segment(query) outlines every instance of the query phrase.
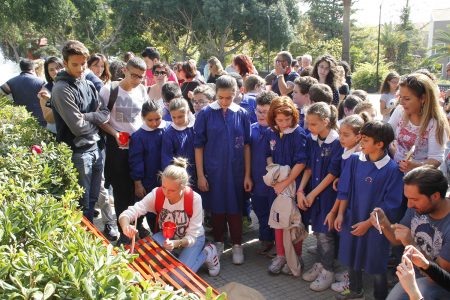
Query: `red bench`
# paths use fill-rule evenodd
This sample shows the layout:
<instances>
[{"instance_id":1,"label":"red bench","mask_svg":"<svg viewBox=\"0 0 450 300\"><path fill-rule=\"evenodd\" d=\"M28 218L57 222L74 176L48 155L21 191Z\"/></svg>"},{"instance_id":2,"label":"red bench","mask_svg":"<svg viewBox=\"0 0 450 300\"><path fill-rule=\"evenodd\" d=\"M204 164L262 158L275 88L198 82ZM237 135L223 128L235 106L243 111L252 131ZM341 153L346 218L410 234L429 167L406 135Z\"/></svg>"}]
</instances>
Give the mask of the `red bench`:
<instances>
[{"instance_id":1,"label":"red bench","mask_svg":"<svg viewBox=\"0 0 450 300\"><path fill-rule=\"evenodd\" d=\"M129 267L136 271L146 280L158 281L165 285L168 284L177 289L183 288L188 291L194 293L203 298L204 298L207 288L211 286L176 258L169 252L160 246L154 241L149 236L144 239L138 240L135 245L134 252L140 255L133 262L129 264ZM93 233L96 237L100 238L105 246L111 244L96 227L87 219L83 216L82 224L86 231ZM213 291L214 296L220 295L214 288ZM127 245L125 248L130 250L131 247ZM113 254L117 253L113 250ZM181 282L184 286L180 285Z\"/></svg>"}]
</instances>

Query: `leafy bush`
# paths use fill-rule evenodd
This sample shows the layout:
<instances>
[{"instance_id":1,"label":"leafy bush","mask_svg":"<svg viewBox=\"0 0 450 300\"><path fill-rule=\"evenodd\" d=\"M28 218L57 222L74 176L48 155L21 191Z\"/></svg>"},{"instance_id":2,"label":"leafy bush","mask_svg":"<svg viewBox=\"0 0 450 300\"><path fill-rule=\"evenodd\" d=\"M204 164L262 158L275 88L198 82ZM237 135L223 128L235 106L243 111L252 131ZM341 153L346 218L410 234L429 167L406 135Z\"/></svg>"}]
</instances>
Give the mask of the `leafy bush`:
<instances>
[{"instance_id":1,"label":"leafy bush","mask_svg":"<svg viewBox=\"0 0 450 300\"><path fill-rule=\"evenodd\" d=\"M373 64L369 63L363 63L358 65L355 72L353 74L353 83L354 89L362 89L370 93L378 92L378 89L383 81L385 77L389 72L390 64L387 64L380 62L379 67L379 75L377 81L376 72L376 63Z\"/></svg>"},{"instance_id":2,"label":"leafy bush","mask_svg":"<svg viewBox=\"0 0 450 300\"><path fill-rule=\"evenodd\" d=\"M66 145L55 143L51 135L41 128L24 108L10 106L7 101L0 99L0 299L199 299L198 295L190 294L183 290L175 291L169 286L164 287L158 283L143 281L139 275L129 268L128 264L134 257L126 252L120 251L114 256L112 246L105 247L100 240L88 233L79 226L83 214L75 208L82 191L77 182L77 177L71 161L71 151ZM30 150L33 144L41 145L42 153Z\"/></svg>"}]
</instances>

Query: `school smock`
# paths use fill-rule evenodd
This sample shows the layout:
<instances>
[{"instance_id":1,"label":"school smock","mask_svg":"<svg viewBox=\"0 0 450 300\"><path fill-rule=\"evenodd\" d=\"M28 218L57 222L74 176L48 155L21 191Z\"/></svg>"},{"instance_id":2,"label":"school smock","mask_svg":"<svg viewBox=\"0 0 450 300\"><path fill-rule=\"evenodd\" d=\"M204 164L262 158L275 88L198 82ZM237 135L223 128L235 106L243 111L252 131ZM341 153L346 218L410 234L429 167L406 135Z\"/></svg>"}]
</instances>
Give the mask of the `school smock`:
<instances>
[{"instance_id":1,"label":"school smock","mask_svg":"<svg viewBox=\"0 0 450 300\"><path fill-rule=\"evenodd\" d=\"M250 140L251 148L251 175L253 182L253 187L252 194L256 196L261 196L265 197L268 195L270 188L264 182L262 177L266 174L266 157L265 153L268 142L268 136L271 131L269 127L265 127L256 122L251 125L251 136Z\"/></svg>"},{"instance_id":2,"label":"school smock","mask_svg":"<svg viewBox=\"0 0 450 300\"><path fill-rule=\"evenodd\" d=\"M158 172L161 171L161 154L162 138L164 131L166 131L170 123L163 120L158 128L152 129L150 128L144 123L141 128L131 135L129 146L129 161L131 178L135 181L140 179L147 192L158 186Z\"/></svg>"},{"instance_id":3,"label":"school smock","mask_svg":"<svg viewBox=\"0 0 450 300\"><path fill-rule=\"evenodd\" d=\"M243 98L239 105L247 111L250 119L250 122L253 123L257 122L256 111L255 113L256 107L256 98L257 94L255 93L246 93L248 94L244 94Z\"/></svg>"},{"instance_id":4,"label":"school smock","mask_svg":"<svg viewBox=\"0 0 450 300\"><path fill-rule=\"evenodd\" d=\"M357 145L350 149L344 148L343 152L341 156L341 175L342 177L342 173L345 168L345 167L349 161L348 159L354 154L357 153L359 154L360 153L355 151L359 148L359 144L357 144ZM340 189L340 185L342 184L346 184L345 182L341 182L340 178L337 185L338 192ZM338 196L337 200L342 200L340 199L339 198L339 193Z\"/></svg>"},{"instance_id":5,"label":"school smock","mask_svg":"<svg viewBox=\"0 0 450 300\"><path fill-rule=\"evenodd\" d=\"M339 258L340 262L355 270L363 270L370 274L380 274L386 272L389 255L389 241L372 225L364 236L358 237L351 234L351 225L367 220L375 207L381 207L389 220L393 220L398 214L402 200L403 188L403 174L399 171L398 166L387 154L381 159L375 162L369 161L364 153L352 154L341 174L338 195L339 199L348 201L348 205L344 215L344 219L340 235Z\"/></svg>"},{"instance_id":6,"label":"school smock","mask_svg":"<svg viewBox=\"0 0 450 300\"><path fill-rule=\"evenodd\" d=\"M225 213L234 214L242 213L242 207L244 195L244 188L243 186L245 173L244 146L250 143L250 123L247 112L237 104L232 103L224 113L217 100L204 108L198 113L194 127L194 144L195 148L203 148L203 166L205 175L208 181L209 190L206 194L205 208L217 214Z\"/></svg>"},{"instance_id":7,"label":"school smock","mask_svg":"<svg viewBox=\"0 0 450 300\"><path fill-rule=\"evenodd\" d=\"M161 162L161 168L163 170L172 163L174 157L182 157L188 159L188 165L187 170L190 177L191 184L195 186L197 185L197 180L195 164L194 137L194 127L195 119L194 115L190 113L189 116L189 122L187 126L180 127L171 122L171 124L164 133L162 137Z\"/></svg>"},{"instance_id":8,"label":"school smock","mask_svg":"<svg viewBox=\"0 0 450 300\"><path fill-rule=\"evenodd\" d=\"M325 177L330 173L338 178L340 174L341 160L343 149L338 139L339 135L335 130L330 130L330 132L323 142L319 142L318 136L310 134L308 137L309 158L308 165L312 172L309 183L311 191L320 184ZM337 194L330 183L316 198L316 199L312 205L308 210L313 232L328 233L328 226L323 224L326 216L333 206L336 199Z\"/></svg>"}]
</instances>

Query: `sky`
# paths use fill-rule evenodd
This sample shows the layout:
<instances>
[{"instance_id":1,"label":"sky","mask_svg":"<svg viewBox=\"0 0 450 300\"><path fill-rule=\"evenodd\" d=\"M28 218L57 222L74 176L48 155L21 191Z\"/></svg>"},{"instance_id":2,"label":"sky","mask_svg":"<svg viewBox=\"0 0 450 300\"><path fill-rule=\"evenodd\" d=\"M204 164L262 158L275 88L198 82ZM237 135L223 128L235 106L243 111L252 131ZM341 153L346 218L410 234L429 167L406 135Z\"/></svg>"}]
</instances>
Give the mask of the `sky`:
<instances>
[{"instance_id":1,"label":"sky","mask_svg":"<svg viewBox=\"0 0 450 300\"><path fill-rule=\"evenodd\" d=\"M380 4L382 1L381 19L381 23L390 23L388 22L398 23L402 8L406 5L407 0L357 0L351 7L358 10L352 15L358 25L378 25L379 11ZM409 5L411 9L411 14L410 16L413 23L426 23L430 21L432 9L450 8L450 0L409 0Z\"/></svg>"}]
</instances>

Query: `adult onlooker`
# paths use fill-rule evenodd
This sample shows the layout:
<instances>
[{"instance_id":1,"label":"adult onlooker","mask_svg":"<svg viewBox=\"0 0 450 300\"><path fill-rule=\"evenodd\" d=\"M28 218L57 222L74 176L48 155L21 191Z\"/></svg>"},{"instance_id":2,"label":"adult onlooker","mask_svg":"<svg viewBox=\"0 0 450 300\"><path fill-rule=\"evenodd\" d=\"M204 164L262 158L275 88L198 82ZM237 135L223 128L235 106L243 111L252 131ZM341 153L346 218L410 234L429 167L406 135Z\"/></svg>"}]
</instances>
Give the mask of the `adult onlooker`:
<instances>
[{"instance_id":1,"label":"adult onlooker","mask_svg":"<svg viewBox=\"0 0 450 300\"><path fill-rule=\"evenodd\" d=\"M388 122L390 118L392 112L395 108L397 104L397 93L400 79L400 75L397 72L393 71L388 73L384 80L382 85L380 89L381 98L380 99L380 112L383 117L383 122Z\"/></svg>"},{"instance_id":2,"label":"adult onlooker","mask_svg":"<svg viewBox=\"0 0 450 300\"><path fill-rule=\"evenodd\" d=\"M124 132L131 135L140 128L143 122L141 115L142 106L148 99L148 97L145 86L141 84L145 79L146 63L141 59L136 57L129 60L124 71L125 77L117 84L111 85L107 85L100 91L100 97L102 104L110 110L111 117L108 123L102 126L107 134L106 143L105 178L106 183L112 185L116 215L120 215L129 206L135 204L134 182L131 177L128 159L128 143L122 144L119 139L120 132ZM142 225L143 218L139 218L137 226L141 238L146 237L149 233ZM118 242L120 244L125 243L129 243L129 239L122 234Z\"/></svg>"},{"instance_id":3,"label":"adult onlooker","mask_svg":"<svg viewBox=\"0 0 450 300\"><path fill-rule=\"evenodd\" d=\"M46 120L47 124L47 129L56 134L56 126L54 117L53 112L51 106L49 102L55 79L59 71L64 68L63 62L60 58L56 57L50 57L45 60L44 66L44 71L47 82L42 88L37 95L39 99L44 119Z\"/></svg>"},{"instance_id":4,"label":"adult onlooker","mask_svg":"<svg viewBox=\"0 0 450 300\"><path fill-rule=\"evenodd\" d=\"M304 54L301 58L301 65L302 69L300 70L302 70L311 66L312 66L312 56L308 54Z\"/></svg>"},{"instance_id":5,"label":"adult onlooker","mask_svg":"<svg viewBox=\"0 0 450 300\"><path fill-rule=\"evenodd\" d=\"M345 99L350 93L350 89L345 79L345 71L343 67L341 66L337 66L337 84L339 95L339 103L343 102Z\"/></svg>"},{"instance_id":6,"label":"adult onlooker","mask_svg":"<svg viewBox=\"0 0 450 300\"><path fill-rule=\"evenodd\" d=\"M287 51L282 51L277 54L275 65L275 70L276 78L272 84L272 91L276 93L281 96L288 96L292 97L292 93L294 86L293 82L299 75L291 68L291 64L293 59L291 54ZM288 84L289 81L293 84Z\"/></svg>"},{"instance_id":7,"label":"adult onlooker","mask_svg":"<svg viewBox=\"0 0 450 300\"><path fill-rule=\"evenodd\" d=\"M246 55L242 54L238 54L240 55L236 55L233 59L233 64L234 68L239 75L241 75L244 81L245 81L248 76L254 74L258 74L255 67L254 66L250 57Z\"/></svg>"},{"instance_id":8,"label":"adult onlooker","mask_svg":"<svg viewBox=\"0 0 450 300\"><path fill-rule=\"evenodd\" d=\"M192 91L203 83L196 79L197 71L196 66L194 60L188 60L183 63L181 67L180 73L180 77L184 80L183 84L181 86L182 96L188 101L191 112L195 114L191 100L193 96Z\"/></svg>"},{"instance_id":9,"label":"adult onlooker","mask_svg":"<svg viewBox=\"0 0 450 300\"><path fill-rule=\"evenodd\" d=\"M88 68L101 80L103 84L107 84L111 79L110 69L109 67L109 63L107 59L104 55L99 53L94 53L96 54L92 54L88 60L87 65L88 63Z\"/></svg>"},{"instance_id":10,"label":"adult onlooker","mask_svg":"<svg viewBox=\"0 0 450 300\"><path fill-rule=\"evenodd\" d=\"M348 62L342 60L338 62L338 65L343 67L344 68L345 76L345 80L348 86L349 86L349 90L351 90L352 84L352 79L351 68Z\"/></svg>"},{"instance_id":11,"label":"adult onlooker","mask_svg":"<svg viewBox=\"0 0 450 300\"><path fill-rule=\"evenodd\" d=\"M401 171L406 172L425 164L430 164L435 167L439 167L444 158L445 147L450 130L448 122L442 109L439 105L436 86L429 77L422 74L411 74L400 80L400 104L393 113L389 121L395 132L396 138L394 159L398 162ZM413 159L406 160L407 153L411 150L415 144L415 150L413 154Z\"/></svg>"},{"instance_id":12,"label":"adult onlooker","mask_svg":"<svg viewBox=\"0 0 450 300\"><path fill-rule=\"evenodd\" d=\"M153 100L156 104L162 108L164 106L164 102L163 100L161 90L162 92L162 86L167 82L170 70L168 66L166 64L160 63L156 63L153 67L152 72L155 79L155 84L149 87L148 95L150 100Z\"/></svg>"},{"instance_id":13,"label":"adult onlooker","mask_svg":"<svg viewBox=\"0 0 450 300\"><path fill-rule=\"evenodd\" d=\"M156 48L152 47L147 47L141 54L141 55L145 62L147 67L145 85L148 86L155 84L155 78L154 78L152 70L154 65L155 64L160 62L160 54ZM171 69L168 77L168 81L172 81L178 83L178 80L176 75Z\"/></svg>"},{"instance_id":14,"label":"adult onlooker","mask_svg":"<svg viewBox=\"0 0 450 300\"><path fill-rule=\"evenodd\" d=\"M44 81L36 76L34 70L34 62L28 59L22 59L19 64L21 71L19 75L12 78L5 83L0 87L0 91L4 94L7 95L11 94L15 104L25 106L27 110L37 119L40 125L44 127L46 126L46 122L44 118L38 97L38 93L44 85Z\"/></svg>"},{"instance_id":15,"label":"adult onlooker","mask_svg":"<svg viewBox=\"0 0 450 300\"><path fill-rule=\"evenodd\" d=\"M65 70L58 73L52 91L51 102L55 119L57 134L56 139L60 142L64 142L70 146L73 152L72 161L78 173L78 183L85 189L80 202L80 206L85 216L92 222L94 213L94 206L98 199L103 167L102 154L99 148L100 135L98 125L106 123L109 119L109 112L99 104L97 91L92 83L83 78L89 53L88 49L80 41L70 40L63 46L62 53Z\"/></svg>"},{"instance_id":16,"label":"adult onlooker","mask_svg":"<svg viewBox=\"0 0 450 300\"><path fill-rule=\"evenodd\" d=\"M330 55L324 55L317 60L314 66L313 73L313 77L317 79L319 83L326 84L330 87L333 93L333 99L332 104L338 107L339 101L339 94L336 82L338 77L337 72L337 64L335 59Z\"/></svg>"},{"instance_id":17,"label":"adult onlooker","mask_svg":"<svg viewBox=\"0 0 450 300\"><path fill-rule=\"evenodd\" d=\"M428 166L424 166L415 169L406 174L404 178L404 193L408 201L408 209L405 215L402 219L399 224L392 224L387 218L382 209L376 207L371 214L371 221L372 225L381 230L386 237L392 244L397 245L403 244L403 246L416 245L427 258L435 262L446 271L450 271L450 200L445 197L448 186L447 179L441 171ZM427 278L418 278L417 282L424 299L450 299L450 292ZM399 283L392 289L387 300L408 299L408 297Z\"/></svg>"},{"instance_id":18,"label":"adult onlooker","mask_svg":"<svg viewBox=\"0 0 450 300\"><path fill-rule=\"evenodd\" d=\"M222 65L220 61L217 57L213 56L208 60L209 73L208 80L207 78L207 83L215 83L218 78L223 75L227 74L227 72L225 72Z\"/></svg>"}]
</instances>

